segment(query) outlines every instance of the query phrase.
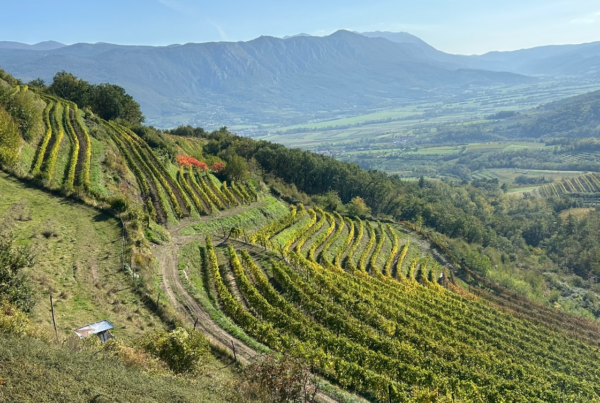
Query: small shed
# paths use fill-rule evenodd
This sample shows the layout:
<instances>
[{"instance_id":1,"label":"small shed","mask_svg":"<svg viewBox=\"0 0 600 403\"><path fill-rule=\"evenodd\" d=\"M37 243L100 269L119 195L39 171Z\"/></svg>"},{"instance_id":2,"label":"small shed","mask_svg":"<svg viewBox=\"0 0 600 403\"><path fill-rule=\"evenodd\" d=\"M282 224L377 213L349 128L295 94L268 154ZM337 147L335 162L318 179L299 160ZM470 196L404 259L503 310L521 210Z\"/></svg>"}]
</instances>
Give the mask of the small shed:
<instances>
[{"instance_id":1,"label":"small shed","mask_svg":"<svg viewBox=\"0 0 600 403\"><path fill-rule=\"evenodd\" d=\"M74 331L80 339L84 339L92 335L98 336L101 341L104 342L114 337L109 331L115 327L108 320L104 320L99 322L98 322L81 327L75 330Z\"/></svg>"}]
</instances>

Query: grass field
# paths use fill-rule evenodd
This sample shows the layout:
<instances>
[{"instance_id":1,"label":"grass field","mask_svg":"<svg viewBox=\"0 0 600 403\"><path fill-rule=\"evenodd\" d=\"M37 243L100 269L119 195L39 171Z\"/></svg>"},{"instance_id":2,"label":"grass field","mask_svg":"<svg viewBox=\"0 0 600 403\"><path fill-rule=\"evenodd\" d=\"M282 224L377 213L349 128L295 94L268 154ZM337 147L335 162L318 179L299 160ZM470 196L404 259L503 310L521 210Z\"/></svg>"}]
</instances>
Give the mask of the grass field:
<instances>
[{"instance_id":1,"label":"grass field","mask_svg":"<svg viewBox=\"0 0 600 403\"><path fill-rule=\"evenodd\" d=\"M585 173L582 171L563 171L541 170L506 168L496 168L492 169L477 172L472 175L476 177L498 178L502 182L512 183L517 176L525 175L531 177L543 177L557 181L563 179L575 177Z\"/></svg>"},{"instance_id":2,"label":"grass field","mask_svg":"<svg viewBox=\"0 0 600 403\"><path fill-rule=\"evenodd\" d=\"M562 219L566 219L569 215L576 218L581 219L587 216L590 212L594 210L594 208L570 208L572 209L568 209L561 211L560 216Z\"/></svg>"},{"instance_id":3,"label":"grass field","mask_svg":"<svg viewBox=\"0 0 600 403\"><path fill-rule=\"evenodd\" d=\"M224 368L223 363L213 359L207 362L201 374L194 379L160 373L152 374L134 366L125 364L101 352L95 351L79 351L66 348L59 348L37 340L0 333L0 401L4 403L43 402L94 402L98 403L119 402L188 402L221 403L230 402L233 397L232 384L235 379L235 367Z\"/></svg>"},{"instance_id":4,"label":"grass field","mask_svg":"<svg viewBox=\"0 0 600 403\"><path fill-rule=\"evenodd\" d=\"M580 94L600 88L597 83L586 83L565 81L559 82L553 81L499 88L490 88L486 90L463 95L459 100L448 99L431 102L416 102L387 110L371 111L366 113L320 121L316 121L285 126L257 127L239 126L242 135L246 129L249 134L257 131L259 138L283 144L287 146L308 149L323 148L329 144L337 146L364 141L375 142L391 138L396 135L410 134L415 127L427 128L442 123L452 123L456 125L467 125L483 122L483 118L500 111L515 110L523 110L566 97Z\"/></svg>"},{"instance_id":5,"label":"grass field","mask_svg":"<svg viewBox=\"0 0 600 403\"><path fill-rule=\"evenodd\" d=\"M18 244L29 246L37 257L37 262L30 271L38 296L38 301L33 313L33 321L49 327L51 320L49 309L49 294L54 296L58 328L68 336L74 328L105 319L110 320L115 326L114 334L118 336L135 336L145 329L162 327L160 320L145 308L131 288L132 281L122 269L121 260L121 226L115 219L92 208L86 207L27 186L9 177L4 173L0 173L0 225L10 226Z\"/></svg>"}]
</instances>

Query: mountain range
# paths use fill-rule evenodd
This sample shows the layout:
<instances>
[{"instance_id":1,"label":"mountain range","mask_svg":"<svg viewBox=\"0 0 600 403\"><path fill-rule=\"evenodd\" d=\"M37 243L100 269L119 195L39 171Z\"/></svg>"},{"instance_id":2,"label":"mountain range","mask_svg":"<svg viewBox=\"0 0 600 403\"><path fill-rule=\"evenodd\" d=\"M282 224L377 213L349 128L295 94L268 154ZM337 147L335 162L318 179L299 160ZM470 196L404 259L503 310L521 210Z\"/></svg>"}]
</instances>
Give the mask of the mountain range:
<instances>
[{"instance_id":1,"label":"mountain range","mask_svg":"<svg viewBox=\"0 0 600 403\"><path fill-rule=\"evenodd\" d=\"M46 41L31 45L18 42L6 41L0 41L0 49L9 49L32 50L45 51L58 49L67 46L63 44L55 41Z\"/></svg>"},{"instance_id":2,"label":"mountain range","mask_svg":"<svg viewBox=\"0 0 600 403\"><path fill-rule=\"evenodd\" d=\"M64 45L48 41L33 46L0 41L0 66L25 81L40 77L49 82L57 71L66 70L92 83L108 82L121 85L139 101L150 123L163 126L187 123L208 125L212 123L272 123L324 113L331 114L388 107L415 100L457 95L471 89L533 82L540 75L570 75L596 77L600 63L600 43L544 47L510 52L493 52L479 56L453 55L439 51L420 39L407 33L374 32L360 33L339 31L324 38L303 34L283 39L265 36L246 42L192 43L162 47L117 45L104 43Z\"/></svg>"}]
</instances>

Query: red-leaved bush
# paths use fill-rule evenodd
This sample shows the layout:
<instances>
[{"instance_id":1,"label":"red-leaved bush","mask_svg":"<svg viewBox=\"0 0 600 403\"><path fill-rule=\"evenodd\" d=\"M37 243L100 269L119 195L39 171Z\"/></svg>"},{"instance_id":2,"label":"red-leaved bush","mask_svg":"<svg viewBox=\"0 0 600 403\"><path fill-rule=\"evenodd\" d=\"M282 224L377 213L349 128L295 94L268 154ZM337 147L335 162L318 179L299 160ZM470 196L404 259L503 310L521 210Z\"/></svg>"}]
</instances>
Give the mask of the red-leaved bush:
<instances>
[{"instance_id":1,"label":"red-leaved bush","mask_svg":"<svg viewBox=\"0 0 600 403\"><path fill-rule=\"evenodd\" d=\"M194 166L202 170L202 171L206 171L208 168L207 164L196 159L192 157L188 156L181 155L177 155L177 162L182 165L189 167L190 166Z\"/></svg>"},{"instance_id":2,"label":"red-leaved bush","mask_svg":"<svg viewBox=\"0 0 600 403\"><path fill-rule=\"evenodd\" d=\"M225 168L225 163L223 162L216 162L212 165L211 170L214 172L218 174L220 174L224 172Z\"/></svg>"}]
</instances>

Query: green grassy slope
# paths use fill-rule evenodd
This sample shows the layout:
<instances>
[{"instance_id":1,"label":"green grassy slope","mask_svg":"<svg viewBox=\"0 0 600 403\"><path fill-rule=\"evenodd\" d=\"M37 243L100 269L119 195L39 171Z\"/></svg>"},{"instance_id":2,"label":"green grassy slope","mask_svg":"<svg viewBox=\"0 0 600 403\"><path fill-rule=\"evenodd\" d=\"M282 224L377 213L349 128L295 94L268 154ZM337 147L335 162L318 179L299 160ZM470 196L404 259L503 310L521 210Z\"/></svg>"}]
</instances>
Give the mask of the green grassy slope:
<instances>
[{"instance_id":1,"label":"green grassy slope","mask_svg":"<svg viewBox=\"0 0 600 403\"><path fill-rule=\"evenodd\" d=\"M94 402L98 403L119 402L192 402L221 403L230 402L232 397L231 383L235 380L235 369L222 369L222 363L215 361L207 364L203 370L205 376L192 380L167 374L153 374L147 373L133 366L129 366L103 353L98 354L91 351L78 351L50 346L38 340L13 336L0 333L0 401L7 403L40 402Z\"/></svg>"},{"instance_id":2,"label":"green grassy slope","mask_svg":"<svg viewBox=\"0 0 600 403\"><path fill-rule=\"evenodd\" d=\"M163 328L161 321L139 301L139 297L131 288L131 278L122 268L121 256L122 248L120 223L114 218L95 209L78 204L64 198L54 196L9 177L4 173L0 173L0 222L11 229L19 245L29 245L36 257L36 263L28 272L34 281L39 301L33 313L33 321L50 326L51 318L48 311L50 294L54 295L58 328L67 335L75 328L103 319L110 319L116 326L115 335L120 336L134 336L148 328Z\"/></svg>"}]
</instances>

